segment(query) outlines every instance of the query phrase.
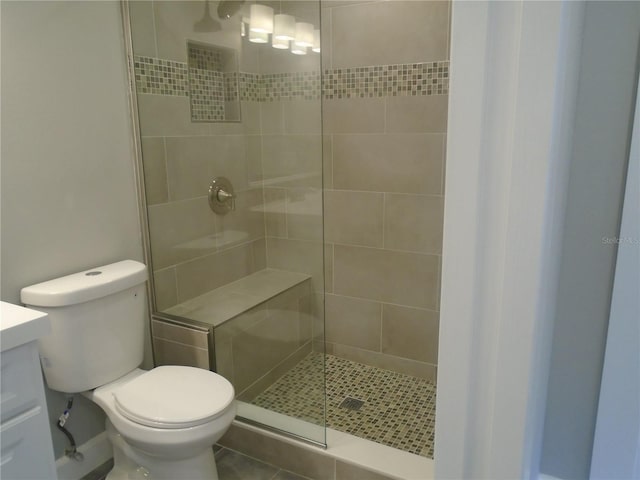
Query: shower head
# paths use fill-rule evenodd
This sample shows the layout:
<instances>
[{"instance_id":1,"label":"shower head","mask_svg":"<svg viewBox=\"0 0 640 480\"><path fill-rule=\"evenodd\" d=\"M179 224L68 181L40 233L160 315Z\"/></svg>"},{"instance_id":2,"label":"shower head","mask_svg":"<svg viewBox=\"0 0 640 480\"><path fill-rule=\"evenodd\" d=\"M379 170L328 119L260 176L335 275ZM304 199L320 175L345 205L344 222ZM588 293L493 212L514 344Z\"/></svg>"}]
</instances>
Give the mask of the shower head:
<instances>
[{"instance_id":1,"label":"shower head","mask_svg":"<svg viewBox=\"0 0 640 480\"><path fill-rule=\"evenodd\" d=\"M205 2L205 8L203 18L198 21L194 24L194 31L202 33L211 32L215 32L221 30L221 26L219 22L211 17L209 9L209 1L207 0Z\"/></svg>"},{"instance_id":2,"label":"shower head","mask_svg":"<svg viewBox=\"0 0 640 480\"><path fill-rule=\"evenodd\" d=\"M218 6L217 11L218 17L221 19L228 19L240 10L240 9L244 3L244 0L221 0Z\"/></svg>"}]
</instances>

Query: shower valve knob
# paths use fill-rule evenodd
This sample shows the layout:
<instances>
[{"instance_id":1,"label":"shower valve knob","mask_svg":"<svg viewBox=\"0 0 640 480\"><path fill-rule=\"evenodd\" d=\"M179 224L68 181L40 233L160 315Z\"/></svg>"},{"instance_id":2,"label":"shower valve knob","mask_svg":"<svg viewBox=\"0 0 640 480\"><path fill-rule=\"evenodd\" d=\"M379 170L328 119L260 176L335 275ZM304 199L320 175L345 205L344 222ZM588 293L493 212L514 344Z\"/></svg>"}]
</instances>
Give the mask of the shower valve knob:
<instances>
[{"instance_id":1,"label":"shower valve knob","mask_svg":"<svg viewBox=\"0 0 640 480\"><path fill-rule=\"evenodd\" d=\"M208 194L208 200L211 210L215 213L223 215L234 209L235 211L235 194L230 181L224 177L217 177L210 183Z\"/></svg>"},{"instance_id":2,"label":"shower valve knob","mask_svg":"<svg viewBox=\"0 0 640 480\"><path fill-rule=\"evenodd\" d=\"M221 188L219 188L216 194L218 201L223 202L225 202L229 200L233 200L236 196L232 193L230 193L225 190Z\"/></svg>"}]
</instances>

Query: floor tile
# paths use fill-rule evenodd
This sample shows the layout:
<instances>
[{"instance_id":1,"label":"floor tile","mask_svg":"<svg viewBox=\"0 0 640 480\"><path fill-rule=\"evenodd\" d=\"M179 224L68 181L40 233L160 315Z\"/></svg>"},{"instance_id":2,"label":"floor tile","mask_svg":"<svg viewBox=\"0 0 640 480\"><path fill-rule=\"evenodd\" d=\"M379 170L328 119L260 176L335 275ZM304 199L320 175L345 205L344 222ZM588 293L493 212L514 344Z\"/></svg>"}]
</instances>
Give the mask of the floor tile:
<instances>
[{"instance_id":1,"label":"floor tile","mask_svg":"<svg viewBox=\"0 0 640 480\"><path fill-rule=\"evenodd\" d=\"M436 385L430 381L362 364L330 355L311 353L291 370L254 399L252 403L261 407L318 424L322 424L325 410L325 399L318 387L322 384L321 378L326 367L326 410L328 427L419 455L433 459L435 419ZM363 405L357 410L350 410L339 406L348 397L363 401Z\"/></svg>"},{"instance_id":2,"label":"floor tile","mask_svg":"<svg viewBox=\"0 0 640 480\"><path fill-rule=\"evenodd\" d=\"M278 468L272 466L230 450L223 448L216 453L216 462L219 476L219 480L244 480L248 479L257 480L272 480L278 471Z\"/></svg>"}]
</instances>

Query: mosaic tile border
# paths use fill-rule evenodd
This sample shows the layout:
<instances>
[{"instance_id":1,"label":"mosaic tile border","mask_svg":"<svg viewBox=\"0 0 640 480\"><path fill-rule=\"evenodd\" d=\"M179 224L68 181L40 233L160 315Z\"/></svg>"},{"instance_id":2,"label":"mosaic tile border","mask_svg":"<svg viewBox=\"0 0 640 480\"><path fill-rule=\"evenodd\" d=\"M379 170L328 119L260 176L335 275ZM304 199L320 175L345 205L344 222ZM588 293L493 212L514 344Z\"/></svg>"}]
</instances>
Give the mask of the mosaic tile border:
<instances>
[{"instance_id":1,"label":"mosaic tile border","mask_svg":"<svg viewBox=\"0 0 640 480\"><path fill-rule=\"evenodd\" d=\"M139 93L154 94L174 96L189 96L188 79L188 68L186 63L172 61L150 57L134 56L134 63L136 88Z\"/></svg>"},{"instance_id":2,"label":"mosaic tile border","mask_svg":"<svg viewBox=\"0 0 640 480\"><path fill-rule=\"evenodd\" d=\"M392 96L408 96L441 95L448 94L449 82L449 61L361 67L344 69L328 70L324 71L323 94L324 99L361 98Z\"/></svg>"},{"instance_id":3,"label":"mosaic tile border","mask_svg":"<svg viewBox=\"0 0 640 480\"><path fill-rule=\"evenodd\" d=\"M326 367L326 423L328 427L425 457L434 458L435 411L437 388L434 382L374 367L331 355L311 353L264 391L254 398L251 403L270 410L317 424L323 424L325 412L324 373ZM365 402L359 410L350 410L340 406L348 396Z\"/></svg>"},{"instance_id":4,"label":"mosaic tile border","mask_svg":"<svg viewBox=\"0 0 640 480\"><path fill-rule=\"evenodd\" d=\"M240 100L266 102L285 99L298 99L315 100L320 99L320 87L323 99L364 98L395 96L414 96L447 95L449 88L449 60L443 61L408 64L384 65L324 70L322 81L319 72L301 72L270 74L260 74L244 72L230 74L225 80L225 84L233 82L237 76L238 80ZM135 66L136 87L139 93L185 96L189 95L187 64L148 57L135 56L134 60Z\"/></svg>"}]
</instances>

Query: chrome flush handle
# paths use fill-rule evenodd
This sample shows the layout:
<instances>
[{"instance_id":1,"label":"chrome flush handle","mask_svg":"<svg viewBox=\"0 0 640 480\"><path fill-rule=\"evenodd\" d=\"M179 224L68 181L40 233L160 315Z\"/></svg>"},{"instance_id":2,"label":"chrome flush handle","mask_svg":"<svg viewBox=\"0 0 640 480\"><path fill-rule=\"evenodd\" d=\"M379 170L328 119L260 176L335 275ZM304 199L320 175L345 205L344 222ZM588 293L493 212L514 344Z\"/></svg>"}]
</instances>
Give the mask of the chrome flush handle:
<instances>
[{"instance_id":1,"label":"chrome flush handle","mask_svg":"<svg viewBox=\"0 0 640 480\"><path fill-rule=\"evenodd\" d=\"M218 214L223 215L234 209L235 211L235 194L231 183L226 177L217 177L210 183L208 194L208 199L209 205L213 212Z\"/></svg>"}]
</instances>

